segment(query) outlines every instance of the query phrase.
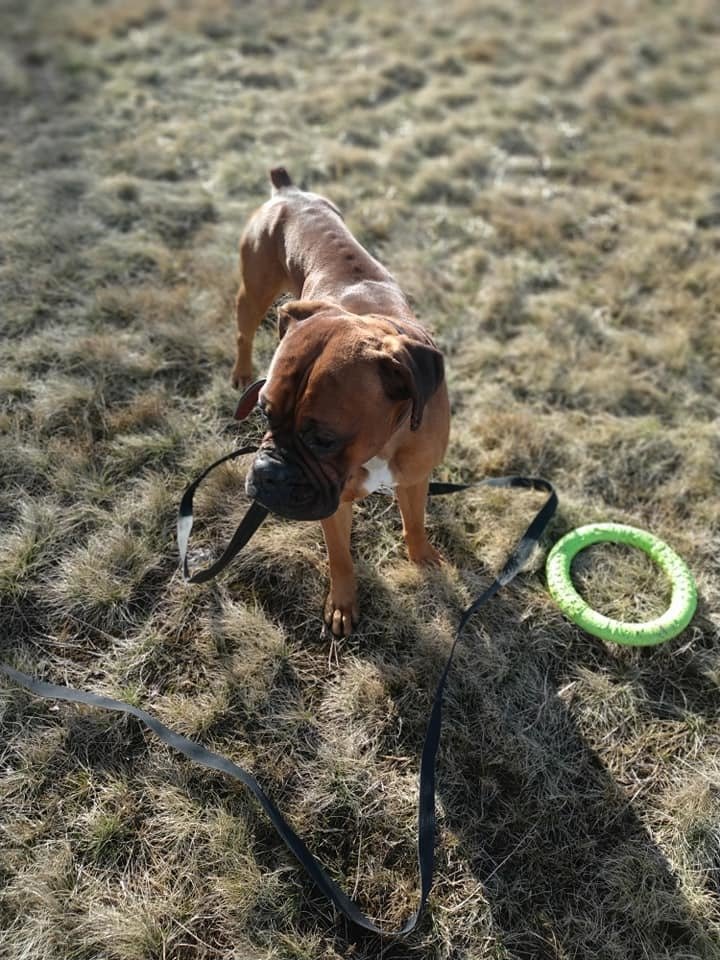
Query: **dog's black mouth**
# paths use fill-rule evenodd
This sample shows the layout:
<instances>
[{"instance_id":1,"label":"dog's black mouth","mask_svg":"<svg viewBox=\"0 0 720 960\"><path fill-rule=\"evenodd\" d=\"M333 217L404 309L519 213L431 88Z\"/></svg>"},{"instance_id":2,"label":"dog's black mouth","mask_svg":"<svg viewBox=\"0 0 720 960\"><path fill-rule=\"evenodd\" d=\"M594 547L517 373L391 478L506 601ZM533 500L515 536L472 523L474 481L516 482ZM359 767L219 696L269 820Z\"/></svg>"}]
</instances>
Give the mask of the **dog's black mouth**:
<instances>
[{"instance_id":1,"label":"dog's black mouth","mask_svg":"<svg viewBox=\"0 0 720 960\"><path fill-rule=\"evenodd\" d=\"M272 512L284 518L296 520L322 520L334 514L338 509L340 488L321 473L322 480L298 459L274 447L264 447L259 451L246 480L246 491L248 495Z\"/></svg>"}]
</instances>

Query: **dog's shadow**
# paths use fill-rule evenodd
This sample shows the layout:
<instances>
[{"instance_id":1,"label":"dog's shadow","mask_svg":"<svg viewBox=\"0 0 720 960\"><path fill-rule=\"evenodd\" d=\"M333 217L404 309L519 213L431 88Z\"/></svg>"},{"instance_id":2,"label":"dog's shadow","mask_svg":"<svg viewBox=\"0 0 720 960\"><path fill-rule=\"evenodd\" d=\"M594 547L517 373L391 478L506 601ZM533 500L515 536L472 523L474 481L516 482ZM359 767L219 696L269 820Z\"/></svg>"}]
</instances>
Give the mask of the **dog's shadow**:
<instances>
[{"instance_id":1,"label":"dog's shadow","mask_svg":"<svg viewBox=\"0 0 720 960\"><path fill-rule=\"evenodd\" d=\"M476 882L472 914L502 946L504 956L516 958L556 958L562 956L623 958L711 956L711 943L692 910L667 859L627 797L583 733L572 704L574 685L583 671L603 670L621 680L625 665L607 646L574 630L559 616L537 615L537 592L527 585L533 574L523 575L476 615L462 640L448 684L437 783L443 841L437 845L436 898L442 899L451 847L455 862L459 856ZM418 675L426 690L408 711L405 698L397 697L403 732L399 749L419 760L424 727L420 714L428 712L451 640L441 650L422 619L422 604L401 603L403 625L388 627L395 637L388 645L378 630L347 643L355 656L382 670L390 666L396 676L411 659L426 664ZM452 563L457 558L477 593L493 579L448 509L440 509L435 520L435 537ZM416 958L423 952L418 941L379 941L341 923L337 946L353 941L354 957ZM368 622L376 625L399 604L396 591L368 566L360 565L361 598ZM443 572L420 580L421 593L439 592L447 606L447 620L455 622L466 599ZM261 598L268 614L282 623L288 616L276 591L268 590ZM462 911L455 915L460 943L464 941ZM295 627L289 620L282 624L291 635ZM313 893L309 900L327 915Z\"/></svg>"}]
</instances>

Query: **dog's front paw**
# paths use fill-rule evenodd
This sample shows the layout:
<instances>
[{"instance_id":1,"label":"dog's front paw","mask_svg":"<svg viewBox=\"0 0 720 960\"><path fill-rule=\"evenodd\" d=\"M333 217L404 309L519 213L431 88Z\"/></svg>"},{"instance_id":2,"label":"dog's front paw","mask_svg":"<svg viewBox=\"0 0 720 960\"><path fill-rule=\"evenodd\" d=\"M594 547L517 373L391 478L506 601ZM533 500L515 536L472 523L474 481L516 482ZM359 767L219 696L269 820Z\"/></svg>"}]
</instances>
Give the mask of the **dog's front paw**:
<instances>
[{"instance_id":1,"label":"dog's front paw","mask_svg":"<svg viewBox=\"0 0 720 960\"><path fill-rule=\"evenodd\" d=\"M359 614L355 584L341 583L331 583L331 587L324 606L324 621L327 627L335 637L349 636L359 621Z\"/></svg>"},{"instance_id":2,"label":"dog's front paw","mask_svg":"<svg viewBox=\"0 0 720 960\"><path fill-rule=\"evenodd\" d=\"M440 567L445 561L443 554L434 547L427 540L420 544L412 546L408 543L408 554L411 561L419 566L426 567Z\"/></svg>"}]
</instances>

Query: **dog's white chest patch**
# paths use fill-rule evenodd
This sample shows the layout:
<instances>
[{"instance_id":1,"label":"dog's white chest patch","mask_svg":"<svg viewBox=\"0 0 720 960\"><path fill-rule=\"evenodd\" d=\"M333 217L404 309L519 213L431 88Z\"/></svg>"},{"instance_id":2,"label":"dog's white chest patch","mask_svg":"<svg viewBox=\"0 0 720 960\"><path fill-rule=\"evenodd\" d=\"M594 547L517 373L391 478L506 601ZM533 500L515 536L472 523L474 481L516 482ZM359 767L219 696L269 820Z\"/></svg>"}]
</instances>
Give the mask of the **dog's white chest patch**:
<instances>
[{"instance_id":1,"label":"dog's white chest patch","mask_svg":"<svg viewBox=\"0 0 720 960\"><path fill-rule=\"evenodd\" d=\"M362 465L367 472L367 477L363 485L367 493L380 492L389 494L393 494L396 483L390 469L387 461L378 457L374 457Z\"/></svg>"}]
</instances>

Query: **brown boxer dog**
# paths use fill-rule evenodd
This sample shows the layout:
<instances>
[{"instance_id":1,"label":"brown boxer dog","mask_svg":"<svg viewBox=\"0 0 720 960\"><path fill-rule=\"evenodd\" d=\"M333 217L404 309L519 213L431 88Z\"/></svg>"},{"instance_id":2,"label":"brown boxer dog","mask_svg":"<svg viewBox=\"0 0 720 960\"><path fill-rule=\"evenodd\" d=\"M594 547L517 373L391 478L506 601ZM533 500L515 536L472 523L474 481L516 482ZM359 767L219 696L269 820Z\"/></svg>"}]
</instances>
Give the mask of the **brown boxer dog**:
<instances>
[{"instance_id":1,"label":"brown boxer dog","mask_svg":"<svg viewBox=\"0 0 720 960\"><path fill-rule=\"evenodd\" d=\"M324 621L336 636L349 635L358 618L356 583L350 549L352 502L378 490L396 493L410 560L422 565L439 565L442 556L428 541L424 524L429 475L445 454L449 432L449 406L442 355L417 319L392 275L353 238L335 205L323 197L296 188L284 167L271 170L272 196L251 216L240 241L241 281L236 303L237 357L232 377L235 387L248 385L252 374L252 345L256 329L276 297L286 291L298 298L278 308L279 342L257 402L269 425L246 482L248 494L276 513L293 519L320 519L329 557L330 589L324 608Z\"/></svg>"}]
</instances>

